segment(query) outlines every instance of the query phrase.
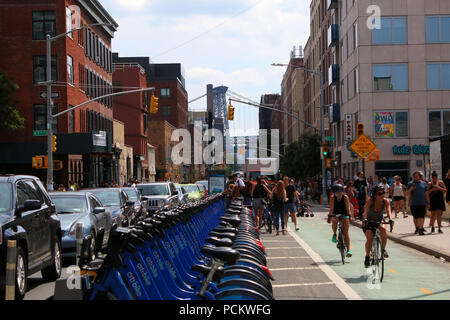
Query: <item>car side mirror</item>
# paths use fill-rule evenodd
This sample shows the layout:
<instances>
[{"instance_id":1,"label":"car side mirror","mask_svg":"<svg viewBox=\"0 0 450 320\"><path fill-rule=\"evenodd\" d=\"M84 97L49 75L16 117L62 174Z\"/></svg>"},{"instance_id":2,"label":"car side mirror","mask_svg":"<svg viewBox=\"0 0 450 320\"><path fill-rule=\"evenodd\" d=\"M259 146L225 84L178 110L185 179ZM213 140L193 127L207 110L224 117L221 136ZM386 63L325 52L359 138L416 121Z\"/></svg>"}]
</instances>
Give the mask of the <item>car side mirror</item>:
<instances>
[{"instance_id":1,"label":"car side mirror","mask_svg":"<svg viewBox=\"0 0 450 320\"><path fill-rule=\"evenodd\" d=\"M94 213L95 215L100 214L106 212L105 208L101 207L98 207L94 208Z\"/></svg>"},{"instance_id":2,"label":"car side mirror","mask_svg":"<svg viewBox=\"0 0 450 320\"><path fill-rule=\"evenodd\" d=\"M133 206L135 203L135 201L129 200L127 201L126 202L126 206Z\"/></svg>"},{"instance_id":3,"label":"car side mirror","mask_svg":"<svg viewBox=\"0 0 450 320\"><path fill-rule=\"evenodd\" d=\"M37 200L26 200L24 204L19 210L20 213L30 211L41 209L42 205L41 201Z\"/></svg>"}]
</instances>

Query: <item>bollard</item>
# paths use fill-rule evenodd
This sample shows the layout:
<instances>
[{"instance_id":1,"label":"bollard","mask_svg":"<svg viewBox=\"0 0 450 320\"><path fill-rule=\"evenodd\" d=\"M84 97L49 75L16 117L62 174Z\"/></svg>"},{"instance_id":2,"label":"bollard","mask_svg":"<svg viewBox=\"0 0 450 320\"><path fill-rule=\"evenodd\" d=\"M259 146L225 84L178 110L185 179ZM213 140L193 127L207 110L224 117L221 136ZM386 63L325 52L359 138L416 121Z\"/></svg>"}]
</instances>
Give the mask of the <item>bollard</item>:
<instances>
[{"instance_id":1,"label":"bollard","mask_svg":"<svg viewBox=\"0 0 450 320\"><path fill-rule=\"evenodd\" d=\"M81 222L77 222L76 225L76 265L79 266L81 256L82 252L81 251L83 240L83 223Z\"/></svg>"},{"instance_id":2,"label":"bollard","mask_svg":"<svg viewBox=\"0 0 450 320\"><path fill-rule=\"evenodd\" d=\"M6 281L5 300L15 300L15 295L16 273L16 265L17 253L16 240L8 240L7 245L7 253L6 276Z\"/></svg>"}]
</instances>

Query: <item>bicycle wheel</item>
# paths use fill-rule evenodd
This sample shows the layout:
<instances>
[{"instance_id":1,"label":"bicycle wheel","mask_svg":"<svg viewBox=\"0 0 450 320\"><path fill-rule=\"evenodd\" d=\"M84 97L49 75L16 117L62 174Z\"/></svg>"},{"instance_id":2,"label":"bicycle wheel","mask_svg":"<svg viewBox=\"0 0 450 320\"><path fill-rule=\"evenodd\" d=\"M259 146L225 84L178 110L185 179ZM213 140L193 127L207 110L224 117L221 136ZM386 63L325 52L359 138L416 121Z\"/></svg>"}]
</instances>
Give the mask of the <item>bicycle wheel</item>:
<instances>
[{"instance_id":1,"label":"bicycle wheel","mask_svg":"<svg viewBox=\"0 0 450 320\"><path fill-rule=\"evenodd\" d=\"M380 236L375 236L373 240L372 253L372 283L377 285L377 281L380 281L381 277L381 270L383 266L382 262L380 267L380 261L382 261L381 245L381 241L379 237Z\"/></svg>"},{"instance_id":2,"label":"bicycle wheel","mask_svg":"<svg viewBox=\"0 0 450 320\"><path fill-rule=\"evenodd\" d=\"M341 230L339 230L338 237L338 248L340 252L341 256L342 263L345 264L346 253L346 249L344 239L343 234Z\"/></svg>"}]
</instances>

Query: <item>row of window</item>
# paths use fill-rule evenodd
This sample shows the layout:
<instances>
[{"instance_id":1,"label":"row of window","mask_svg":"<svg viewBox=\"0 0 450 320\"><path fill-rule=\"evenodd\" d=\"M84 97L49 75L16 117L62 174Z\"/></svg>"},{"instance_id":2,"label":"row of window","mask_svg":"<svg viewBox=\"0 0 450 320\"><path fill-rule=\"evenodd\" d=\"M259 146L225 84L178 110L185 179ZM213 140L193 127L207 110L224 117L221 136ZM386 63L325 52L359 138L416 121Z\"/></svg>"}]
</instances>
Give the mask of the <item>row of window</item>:
<instances>
[{"instance_id":1,"label":"row of window","mask_svg":"<svg viewBox=\"0 0 450 320\"><path fill-rule=\"evenodd\" d=\"M92 110L87 109L86 112L86 118L87 132L98 131L100 131L113 132L113 120L107 118L96 112Z\"/></svg>"},{"instance_id":2,"label":"row of window","mask_svg":"<svg viewBox=\"0 0 450 320\"><path fill-rule=\"evenodd\" d=\"M101 67L109 73L113 73L112 64L113 66L112 57L112 51L108 48L105 45L101 40L94 32L87 28L85 28L84 35L84 47L86 56L92 59L92 61Z\"/></svg>"},{"instance_id":3,"label":"row of window","mask_svg":"<svg viewBox=\"0 0 450 320\"><path fill-rule=\"evenodd\" d=\"M381 17L381 28L372 30L372 44L376 45L395 44L407 44L407 19L406 15L401 17ZM450 43L450 16L426 16L426 43Z\"/></svg>"},{"instance_id":4,"label":"row of window","mask_svg":"<svg viewBox=\"0 0 450 320\"><path fill-rule=\"evenodd\" d=\"M113 88L112 84L108 82L99 75L95 73L87 67L82 67L81 65L82 73L79 74L85 77L80 76L80 88L85 91L87 96L92 99L100 97L109 94L113 94ZM112 108L113 104L113 96L108 96L110 97L103 98L97 101L108 107Z\"/></svg>"}]
</instances>

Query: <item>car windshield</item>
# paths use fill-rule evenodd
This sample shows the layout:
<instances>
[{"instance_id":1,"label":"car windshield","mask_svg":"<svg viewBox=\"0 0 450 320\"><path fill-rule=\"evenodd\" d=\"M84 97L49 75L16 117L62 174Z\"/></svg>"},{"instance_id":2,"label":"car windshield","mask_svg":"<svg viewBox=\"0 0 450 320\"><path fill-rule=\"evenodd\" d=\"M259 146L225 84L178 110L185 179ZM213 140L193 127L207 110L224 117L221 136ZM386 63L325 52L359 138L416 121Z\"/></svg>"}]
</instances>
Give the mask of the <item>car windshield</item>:
<instances>
[{"instance_id":1,"label":"car windshield","mask_svg":"<svg viewBox=\"0 0 450 320\"><path fill-rule=\"evenodd\" d=\"M138 199L138 192L136 190L132 189L124 189L125 193L128 195L129 199L129 200L133 201L137 201Z\"/></svg>"},{"instance_id":2,"label":"car windshield","mask_svg":"<svg viewBox=\"0 0 450 320\"><path fill-rule=\"evenodd\" d=\"M12 210L12 190L11 183L0 183L0 213L3 213L8 212Z\"/></svg>"},{"instance_id":3,"label":"car windshield","mask_svg":"<svg viewBox=\"0 0 450 320\"><path fill-rule=\"evenodd\" d=\"M97 191L93 190L92 193L101 201L102 205L107 207L112 206L120 206L121 204L119 193L118 191Z\"/></svg>"},{"instance_id":4,"label":"car windshield","mask_svg":"<svg viewBox=\"0 0 450 320\"><path fill-rule=\"evenodd\" d=\"M188 193L195 193L199 192L199 191L196 185L185 185L187 186L183 186Z\"/></svg>"},{"instance_id":5,"label":"car windshield","mask_svg":"<svg viewBox=\"0 0 450 320\"><path fill-rule=\"evenodd\" d=\"M87 207L86 198L84 197L54 196L50 195L51 198L56 207L57 214L72 214L83 213L87 212Z\"/></svg>"},{"instance_id":6,"label":"car windshield","mask_svg":"<svg viewBox=\"0 0 450 320\"><path fill-rule=\"evenodd\" d=\"M152 185L142 185L137 187L141 192L143 196L162 195L169 195L169 193L168 188L166 184L156 184Z\"/></svg>"}]
</instances>

